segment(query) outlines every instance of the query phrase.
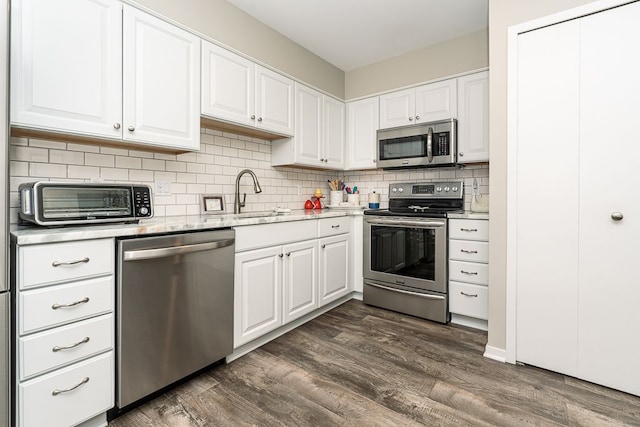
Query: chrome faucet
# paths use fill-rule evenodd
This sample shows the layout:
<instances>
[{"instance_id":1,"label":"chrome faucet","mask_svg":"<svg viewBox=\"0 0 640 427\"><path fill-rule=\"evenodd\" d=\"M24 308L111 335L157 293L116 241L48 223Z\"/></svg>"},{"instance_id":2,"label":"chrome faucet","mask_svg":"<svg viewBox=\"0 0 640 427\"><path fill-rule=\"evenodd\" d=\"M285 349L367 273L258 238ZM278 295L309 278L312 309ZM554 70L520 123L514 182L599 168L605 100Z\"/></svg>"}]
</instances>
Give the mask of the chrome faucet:
<instances>
[{"instance_id":1,"label":"chrome faucet","mask_svg":"<svg viewBox=\"0 0 640 427\"><path fill-rule=\"evenodd\" d=\"M245 207L246 193L243 193L243 198L240 203L240 191L239 193L240 180L243 175L247 173L250 174L253 180L254 188L255 193L261 193L262 191L257 177L254 172L249 169L244 169L238 173L236 180L235 187L235 192L234 213L239 214L242 207Z\"/></svg>"}]
</instances>

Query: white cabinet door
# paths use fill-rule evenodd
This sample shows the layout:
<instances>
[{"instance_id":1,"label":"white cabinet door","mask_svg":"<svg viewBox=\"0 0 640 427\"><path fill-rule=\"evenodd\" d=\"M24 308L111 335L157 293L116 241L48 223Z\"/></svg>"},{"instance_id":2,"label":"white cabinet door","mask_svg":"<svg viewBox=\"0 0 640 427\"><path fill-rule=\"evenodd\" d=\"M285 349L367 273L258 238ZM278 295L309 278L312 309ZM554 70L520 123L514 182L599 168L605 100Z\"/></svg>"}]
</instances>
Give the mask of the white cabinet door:
<instances>
[{"instance_id":1,"label":"white cabinet door","mask_svg":"<svg viewBox=\"0 0 640 427\"><path fill-rule=\"evenodd\" d=\"M314 240L286 245L283 248L284 257L283 270L284 308L284 323L287 323L300 317L312 311L318 307L318 297L317 292L318 287L317 250L317 239Z\"/></svg>"},{"instance_id":2,"label":"white cabinet door","mask_svg":"<svg viewBox=\"0 0 640 427\"><path fill-rule=\"evenodd\" d=\"M345 104L342 102L327 96L323 96L323 130L322 134L323 144L323 155L325 166L329 168L343 169L345 165Z\"/></svg>"},{"instance_id":3,"label":"white cabinet door","mask_svg":"<svg viewBox=\"0 0 640 427\"><path fill-rule=\"evenodd\" d=\"M275 329L283 324L282 311L282 261L283 255L281 245L277 247L255 250L237 254L235 258L234 301L234 347L236 348L270 331Z\"/></svg>"},{"instance_id":4,"label":"white cabinet door","mask_svg":"<svg viewBox=\"0 0 640 427\"><path fill-rule=\"evenodd\" d=\"M254 62L207 41L202 40L202 88L201 111L202 115L208 115L248 126L255 126L255 83Z\"/></svg>"},{"instance_id":5,"label":"white cabinet door","mask_svg":"<svg viewBox=\"0 0 640 427\"><path fill-rule=\"evenodd\" d=\"M379 96L365 99L348 103L347 106L347 169L374 169L377 167L376 162L377 134L379 118Z\"/></svg>"},{"instance_id":6,"label":"white cabinet door","mask_svg":"<svg viewBox=\"0 0 640 427\"><path fill-rule=\"evenodd\" d=\"M122 68L121 3L115 0L23 0L12 2L11 79L11 123L14 125L121 139L122 85L121 72Z\"/></svg>"},{"instance_id":7,"label":"white cabinet door","mask_svg":"<svg viewBox=\"0 0 640 427\"><path fill-rule=\"evenodd\" d=\"M415 123L422 123L448 119L457 117L457 89L456 78L421 86L415 89Z\"/></svg>"},{"instance_id":8,"label":"white cabinet door","mask_svg":"<svg viewBox=\"0 0 640 427\"><path fill-rule=\"evenodd\" d=\"M637 242L640 235L640 207L634 194L637 189L635 176L636 161L640 156L640 147L636 135L636 127L640 111L637 104L640 97L640 58L628 53L629 44L640 39L640 3L634 3L580 19L580 93L579 210L579 262L580 280L578 297L578 370L581 378L640 396L640 342L637 338L638 325L640 325L640 289L637 270L638 258ZM619 212L624 218L616 221L614 212Z\"/></svg>"},{"instance_id":9,"label":"white cabinet door","mask_svg":"<svg viewBox=\"0 0 640 427\"><path fill-rule=\"evenodd\" d=\"M458 163L489 162L489 83L487 71L458 78L458 121L457 125L458 135Z\"/></svg>"},{"instance_id":10,"label":"white cabinet door","mask_svg":"<svg viewBox=\"0 0 640 427\"><path fill-rule=\"evenodd\" d=\"M408 125L415 123L414 119L415 115L415 88L411 88L404 90L382 95L379 97L380 109L380 128L382 129Z\"/></svg>"},{"instance_id":11,"label":"white cabinet door","mask_svg":"<svg viewBox=\"0 0 640 427\"><path fill-rule=\"evenodd\" d=\"M321 93L306 86L296 83L296 123L295 125L296 163L309 165L319 167L323 165L324 158L322 158L321 146L322 140L322 95Z\"/></svg>"},{"instance_id":12,"label":"white cabinet door","mask_svg":"<svg viewBox=\"0 0 640 427\"><path fill-rule=\"evenodd\" d=\"M124 4L123 25L124 32L123 73L124 101L123 108L123 139L130 141L147 143L188 150L199 150L200 135L200 39L185 31Z\"/></svg>"},{"instance_id":13,"label":"white cabinet door","mask_svg":"<svg viewBox=\"0 0 640 427\"><path fill-rule=\"evenodd\" d=\"M291 80L277 73L260 66L256 65L256 126L265 130L272 131L279 134L290 136L294 135L294 82Z\"/></svg>"},{"instance_id":14,"label":"white cabinet door","mask_svg":"<svg viewBox=\"0 0 640 427\"><path fill-rule=\"evenodd\" d=\"M349 234L343 234L335 236L324 238L318 240L319 246L319 307L350 293L348 264L349 256Z\"/></svg>"},{"instance_id":15,"label":"white cabinet door","mask_svg":"<svg viewBox=\"0 0 640 427\"><path fill-rule=\"evenodd\" d=\"M580 61L578 49L579 41L579 22L575 20L522 34L518 39L518 81L517 206L517 261L516 356L518 361L577 376L578 281L579 231L578 227L579 207L579 108L579 87ZM540 199L540 188L555 188L559 182L570 191L548 192ZM562 214L558 215L550 206L562 206ZM549 156L549 148L554 152Z\"/></svg>"}]
</instances>

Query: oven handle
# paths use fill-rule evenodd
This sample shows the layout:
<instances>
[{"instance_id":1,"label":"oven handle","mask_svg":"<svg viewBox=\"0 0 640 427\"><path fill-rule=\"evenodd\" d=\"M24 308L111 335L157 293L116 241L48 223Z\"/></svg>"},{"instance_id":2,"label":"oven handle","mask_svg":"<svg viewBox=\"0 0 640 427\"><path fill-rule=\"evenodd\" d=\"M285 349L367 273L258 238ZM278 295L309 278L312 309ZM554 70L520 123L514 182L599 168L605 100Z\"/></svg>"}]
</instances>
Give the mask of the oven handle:
<instances>
[{"instance_id":1,"label":"oven handle","mask_svg":"<svg viewBox=\"0 0 640 427\"><path fill-rule=\"evenodd\" d=\"M415 296L421 297L426 299L437 300L445 300L446 297L420 293L408 291L390 287L384 286L370 281L364 280L364 284L382 289L400 293Z\"/></svg>"},{"instance_id":2,"label":"oven handle","mask_svg":"<svg viewBox=\"0 0 640 427\"><path fill-rule=\"evenodd\" d=\"M385 225L394 226L415 226L425 228L431 228L444 227L446 222L442 221L421 221L415 220L415 221L403 219L401 220L394 219L374 218L369 217L364 220L367 222L373 224Z\"/></svg>"},{"instance_id":3,"label":"oven handle","mask_svg":"<svg viewBox=\"0 0 640 427\"><path fill-rule=\"evenodd\" d=\"M230 246L234 244L234 239L227 239L223 240L189 245L162 248L128 251L124 251L123 261L132 261L157 258L179 255L195 252L216 249Z\"/></svg>"}]
</instances>

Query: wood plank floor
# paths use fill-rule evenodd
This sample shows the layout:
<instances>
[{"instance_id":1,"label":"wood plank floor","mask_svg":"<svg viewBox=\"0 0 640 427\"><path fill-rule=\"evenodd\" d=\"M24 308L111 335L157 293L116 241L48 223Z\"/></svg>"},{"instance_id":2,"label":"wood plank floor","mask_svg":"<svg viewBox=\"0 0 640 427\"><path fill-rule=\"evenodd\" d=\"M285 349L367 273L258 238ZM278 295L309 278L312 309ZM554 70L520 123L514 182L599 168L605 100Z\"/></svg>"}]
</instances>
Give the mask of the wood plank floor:
<instances>
[{"instance_id":1,"label":"wood plank floor","mask_svg":"<svg viewBox=\"0 0 640 427\"><path fill-rule=\"evenodd\" d=\"M482 357L487 333L452 325L442 325L368 306L359 301L352 300L227 365L218 366L110 422L110 427L171 426L399 426L640 426L640 398L537 368L499 363Z\"/></svg>"}]
</instances>

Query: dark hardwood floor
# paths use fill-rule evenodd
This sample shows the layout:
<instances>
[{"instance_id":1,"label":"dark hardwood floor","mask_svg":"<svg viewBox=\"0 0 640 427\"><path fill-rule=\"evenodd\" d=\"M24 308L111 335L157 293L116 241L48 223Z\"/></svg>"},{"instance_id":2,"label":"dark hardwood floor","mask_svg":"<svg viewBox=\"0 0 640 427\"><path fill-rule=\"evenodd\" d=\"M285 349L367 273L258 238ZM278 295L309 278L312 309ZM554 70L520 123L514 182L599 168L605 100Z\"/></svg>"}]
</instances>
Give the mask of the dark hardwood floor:
<instances>
[{"instance_id":1,"label":"dark hardwood floor","mask_svg":"<svg viewBox=\"0 0 640 427\"><path fill-rule=\"evenodd\" d=\"M452 325L442 325L368 306L358 301L352 300L227 365L218 366L110 422L110 427L163 426L332 426L336 425L363 426L640 426L640 398L537 368L499 363L482 357L487 333Z\"/></svg>"}]
</instances>

